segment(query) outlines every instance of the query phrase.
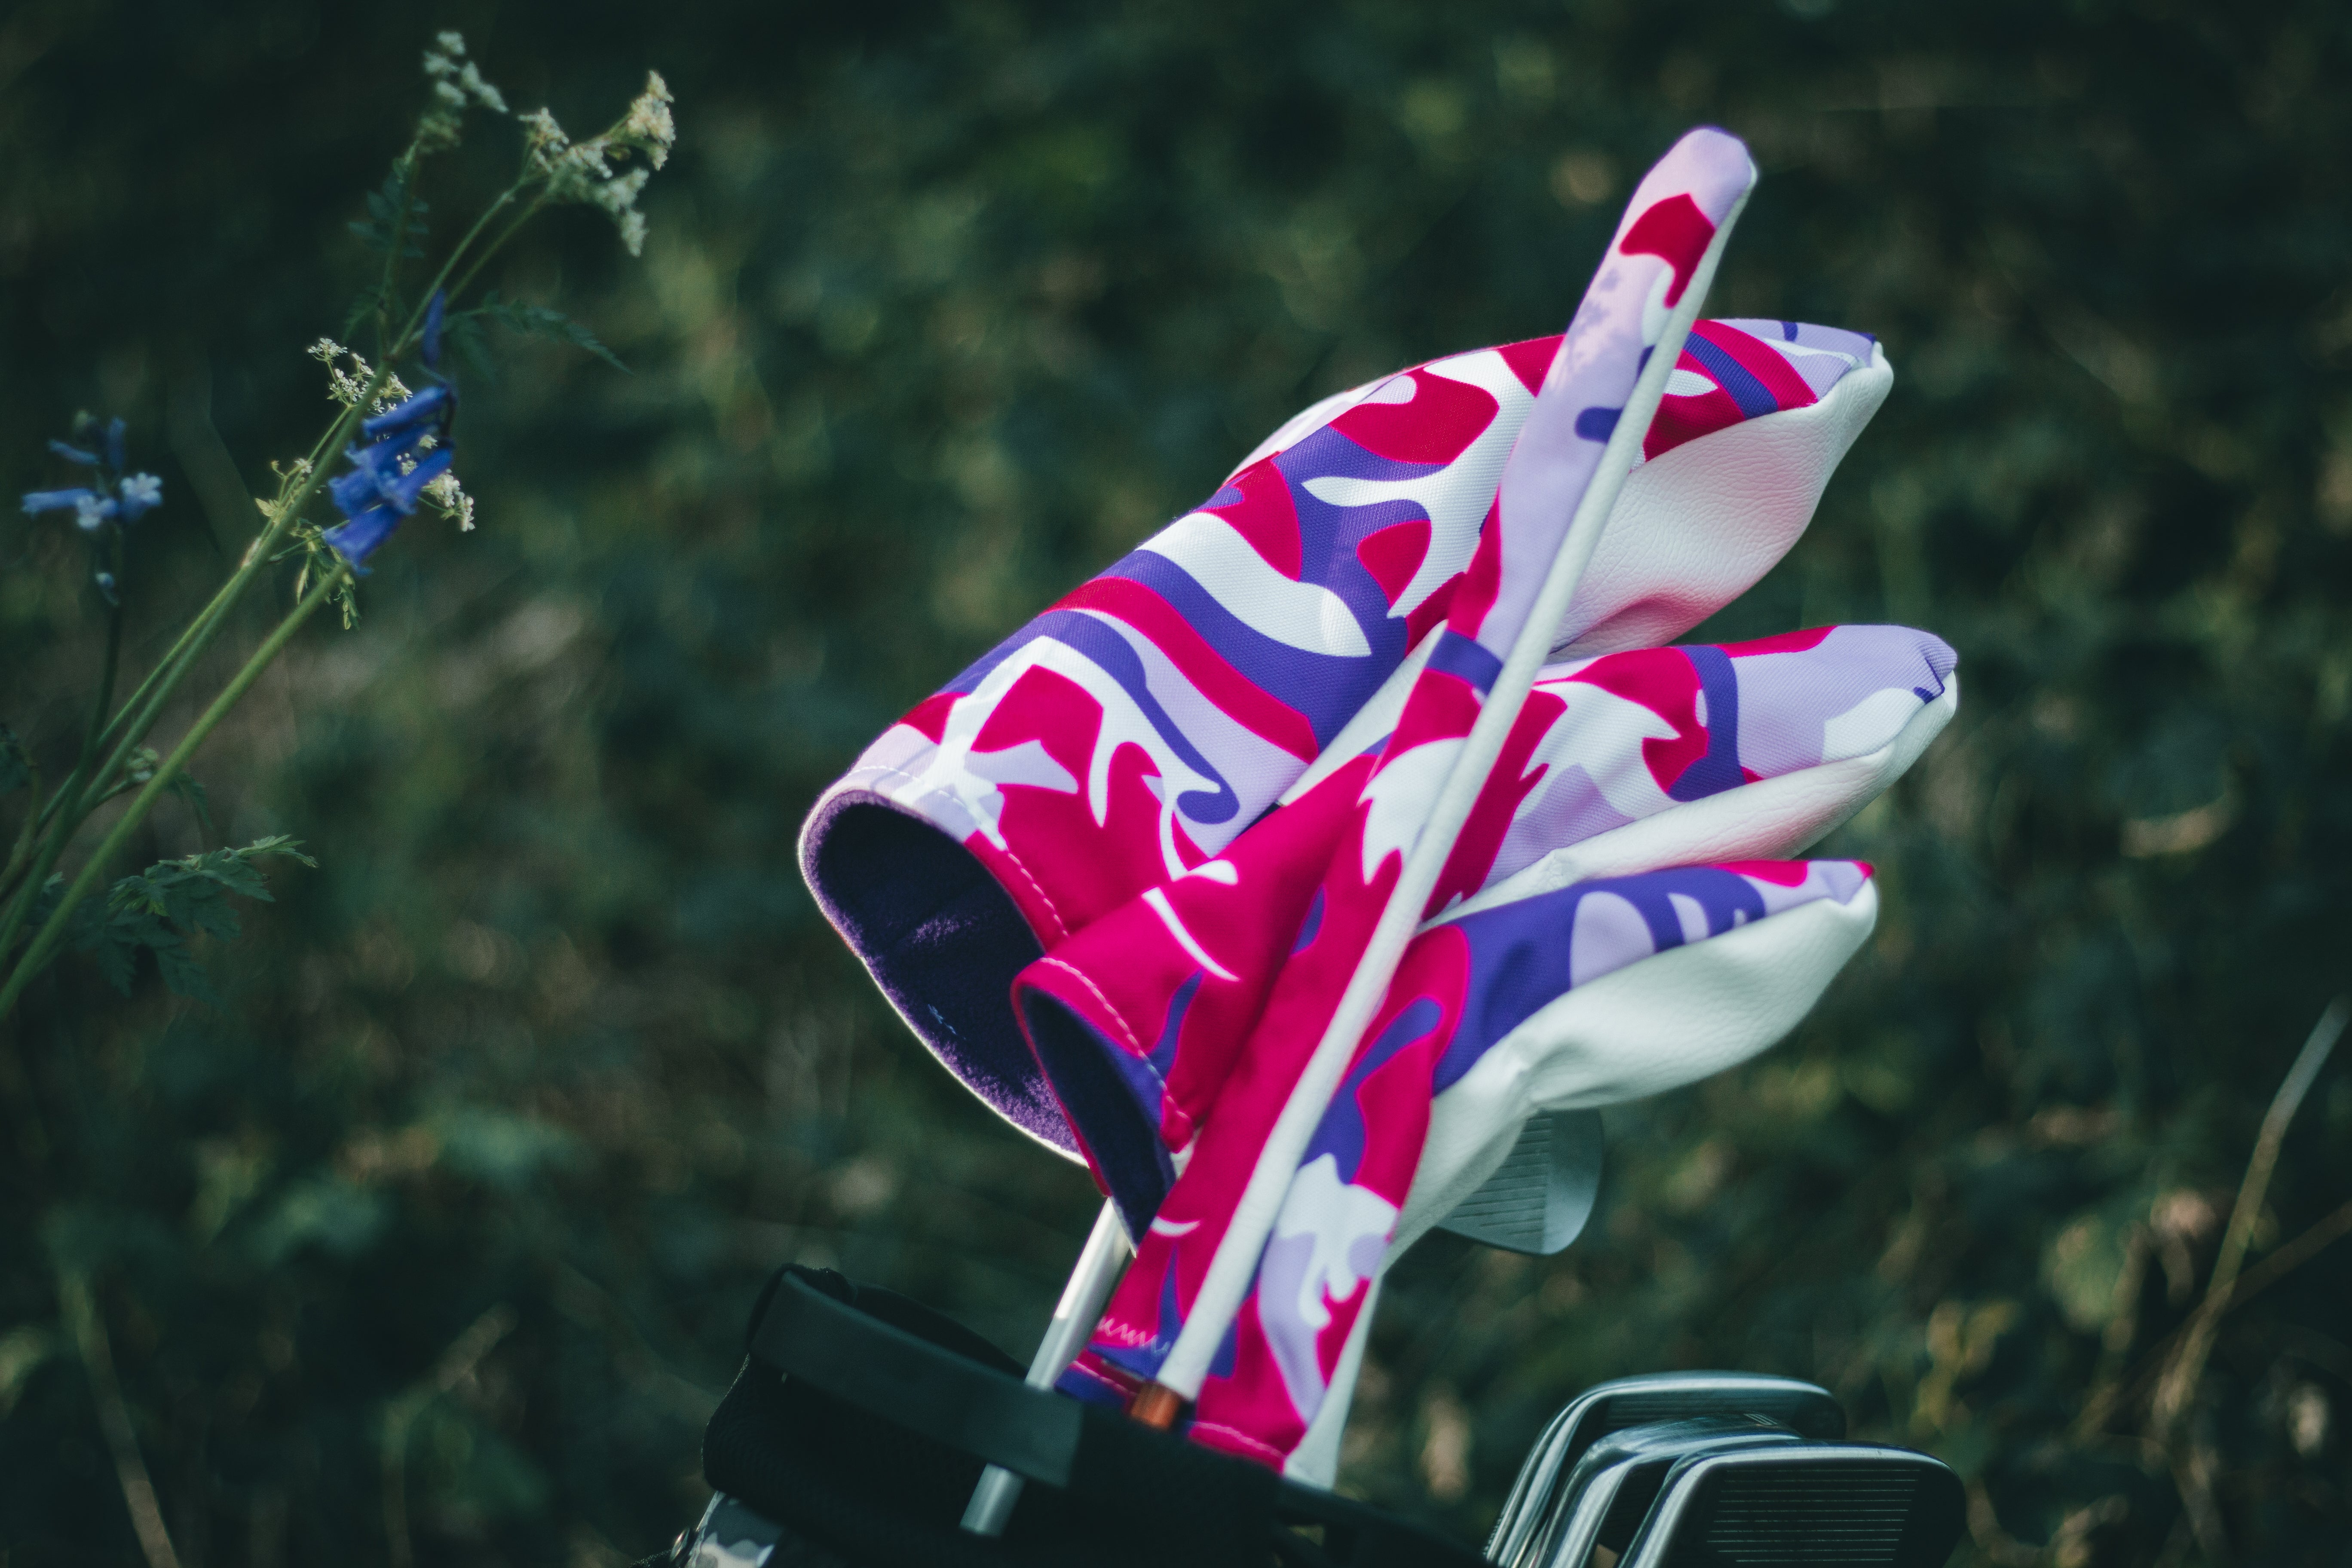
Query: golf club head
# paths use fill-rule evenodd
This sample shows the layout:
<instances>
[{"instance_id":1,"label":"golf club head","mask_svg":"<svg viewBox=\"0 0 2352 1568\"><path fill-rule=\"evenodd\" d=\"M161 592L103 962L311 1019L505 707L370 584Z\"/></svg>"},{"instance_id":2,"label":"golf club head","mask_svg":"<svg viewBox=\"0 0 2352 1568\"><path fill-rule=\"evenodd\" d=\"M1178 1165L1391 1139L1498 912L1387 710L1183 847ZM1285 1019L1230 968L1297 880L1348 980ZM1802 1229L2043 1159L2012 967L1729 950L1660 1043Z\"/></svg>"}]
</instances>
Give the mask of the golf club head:
<instances>
[{"instance_id":1,"label":"golf club head","mask_svg":"<svg viewBox=\"0 0 2352 1568\"><path fill-rule=\"evenodd\" d=\"M1530 1450L1486 1546L1489 1559L1503 1565L1520 1563L1550 1509L1557 1484L1600 1436L1633 1426L1706 1415L1759 1415L1811 1438L1837 1438L1844 1434L1843 1412L1825 1388L1798 1380L1747 1373L1696 1371L1650 1373L1608 1382L1583 1392L1560 1411Z\"/></svg>"},{"instance_id":2,"label":"golf club head","mask_svg":"<svg viewBox=\"0 0 2352 1568\"><path fill-rule=\"evenodd\" d=\"M1692 1455L1803 1441L1796 1432L1762 1417L1742 1415L1705 1416L1629 1427L1600 1437L1586 1451L1556 1492L1556 1501L1537 1534L1528 1560L1541 1568L1583 1568L1597 1543L1621 1553L1633 1537L1673 1465Z\"/></svg>"},{"instance_id":3,"label":"golf club head","mask_svg":"<svg viewBox=\"0 0 2352 1568\"><path fill-rule=\"evenodd\" d=\"M1717 1565L1793 1565L1834 1563L1844 1568L1942 1568L1964 1529L1965 1498L1962 1485L1949 1468L1929 1456L1887 1447L1841 1443L1804 1443L1691 1456L1675 1464L1618 1568L1714 1568Z\"/></svg>"},{"instance_id":4,"label":"golf club head","mask_svg":"<svg viewBox=\"0 0 2352 1568\"><path fill-rule=\"evenodd\" d=\"M1539 1112L1528 1121L1501 1165L1441 1222L1437 1227L1506 1250L1538 1256L1551 1256L1564 1249L1581 1232L1594 1206L1603 1158L1602 1124L1599 1111Z\"/></svg>"}]
</instances>

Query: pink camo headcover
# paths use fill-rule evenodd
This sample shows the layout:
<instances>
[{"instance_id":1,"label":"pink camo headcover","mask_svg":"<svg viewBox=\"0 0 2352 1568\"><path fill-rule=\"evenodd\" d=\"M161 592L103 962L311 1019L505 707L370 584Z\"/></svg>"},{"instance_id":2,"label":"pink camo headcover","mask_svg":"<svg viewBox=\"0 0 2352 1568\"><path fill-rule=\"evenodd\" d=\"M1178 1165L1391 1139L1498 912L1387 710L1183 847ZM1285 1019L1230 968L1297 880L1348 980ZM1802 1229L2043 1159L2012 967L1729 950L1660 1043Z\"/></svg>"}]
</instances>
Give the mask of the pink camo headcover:
<instances>
[{"instance_id":1,"label":"pink camo headcover","mask_svg":"<svg viewBox=\"0 0 2352 1568\"><path fill-rule=\"evenodd\" d=\"M1154 1373L1185 1313L1176 1236L1199 1267L1315 1032L1315 972L1342 975L1370 901L1425 810L1431 777L1389 763L1465 732L1549 545L1511 546L1498 492L1560 338L1437 360L1318 405L1277 432L1211 500L1038 618L886 733L820 801L803 835L803 866L821 902L917 1032L969 1086L1029 1132L1087 1157L1145 1246L1069 1389L1107 1393ZM1866 868L1745 864L1647 873L1647 867L1790 854L1885 787L1950 714L1950 649L1902 627L1832 628L1734 647L1658 648L1748 587L1800 534L1834 465L1884 396L1892 374L1871 339L1794 322L1706 321L1694 329L1555 646L1575 656L1538 681L1431 904L1458 915L1418 938L1291 1188L1241 1317L1199 1394L1194 1436L1279 1465L1345 1397L1331 1384L1415 1176L1432 1104L1480 1062L1547 1047L1546 1023L1587 983L1705 952L1735 929L1802 931L1800 1012L1869 925ZM1659 259L1659 291L1677 293L1708 227L1705 207L1675 192L1630 211L1615 247ZM1598 447L1614 409L1592 405L1543 440ZM1183 1159L1192 1207L1160 1214ZM1646 342L1660 299L1638 300ZM1845 935L1823 942L1820 910Z\"/></svg>"},{"instance_id":2,"label":"pink camo headcover","mask_svg":"<svg viewBox=\"0 0 2352 1568\"><path fill-rule=\"evenodd\" d=\"M1826 826L1819 812L1775 808L1774 793L1810 806L1811 795L1752 786L1835 774L1831 797L1849 807L1877 793L1898 747L1912 754L1944 721L1954 654L1935 637L1897 626L1829 627L1740 645L1635 650L1552 667L1538 681L1457 847L1438 898L1447 907L1533 868L1549 853L1585 845L1589 856L1637 823L1648 826L1637 854L1649 866L1776 857L1801 849ZM1319 879L1371 766L1369 755L1272 814L1219 856L1107 915L1021 973L1013 1000L1089 1163L1136 1233L1149 1223L1263 1009L1275 976L1317 926Z\"/></svg>"},{"instance_id":3,"label":"pink camo headcover","mask_svg":"<svg viewBox=\"0 0 2352 1568\"><path fill-rule=\"evenodd\" d=\"M1281 965L1184 1169L1165 1194L1089 1347L1188 1397L1230 1407L1233 1422L1202 1421L1195 1436L1265 1458L1286 1454L1313 1417L1275 1396L1265 1375L1267 1323L1255 1311L1281 1190L1305 1177L1307 1163L1276 1139L1302 1076L1323 1068L1327 1034L1401 879L1411 851L1520 635L1641 374L1687 289L1757 176L1744 146L1721 132L1690 132L1642 181L1539 388L1466 575L1405 699L1394 730L1360 779L1345 768L1317 787L1353 793L1307 915L1314 929ZM1404 1086L1363 1133L1366 1167L1349 1184L1391 1214L1400 1213L1420 1151L1433 1082L1407 1068ZM1323 1301L1343 1344L1367 1292ZM1238 1378L1241 1398L1218 1402L1209 1384ZM1368 1027L1350 1047L1360 1064L1380 1041ZM1483 886L1488 854L1454 872ZM1443 878L1425 914L1445 902ZM1083 1370L1064 1385L1085 1391Z\"/></svg>"},{"instance_id":4,"label":"pink camo headcover","mask_svg":"<svg viewBox=\"0 0 2352 1568\"><path fill-rule=\"evenodd\" d=\"M1195 1440L1280 1468L1319 1415L1347 1343L1383 1265L1416 1174L1433 1101L1475 1069L1484 1058L1581 988L1633 976L1671 954L1746 960L1727 938L1780 942L1780 926L1801 927L1822 911L1848 929L1822 946L1818 928L1795 931L1794 950L1819 955L1798 982L1811 997L1868 930L1867 865L1845 861L1757 861L1674 868L1588 882L1433 925L1416 939L1301 1164L1260 1264L1258 1279L1199 1392L1188 1430ZM1239 1059L1173 1193L1141 1235L1138 1258L1081 1358L1060 1384L1076 1396L1122 1402L1160 1370L1181 1321L1181 1265L1203 1226L1174 1209L1187 1184L1214 1175L1228 1202L1248 1152L1252 1110L1287 1090L1297 1054L1254 1049ZM1654 998L1646 1010L1664 1035L1682 1022Z\"/></svg>"},{"instance_id":5,"label":"pink camo headcover","mask_svg":"<svg viewBox=\"0 0 2352 1568\"><path fill-rule=\"evenodd\" d=\"M971 1089L1025 1131L1066 1152L1076 1144L1004 1001L1012 978L1044 952L1155 885L1216 855L1297 782L1444 616L1498 491L1501 468L1559 340L1554 337L1443 358L1318 407L1320 416L1237 471L1216 495L1023 628L877 739L817 803L803 833L803 868L820 904L918 1035ZM1883 400L1892 374L1872 340L1838 330L1778 322L1702 322L1691 340L1562 634L1670 639L1745 590L1799 537L1838 460ZM1737 367L1779 360L1797 374L1740 379ZM1732 342L1710 373L1701 342Z\"/></svg>"}]
</instances>

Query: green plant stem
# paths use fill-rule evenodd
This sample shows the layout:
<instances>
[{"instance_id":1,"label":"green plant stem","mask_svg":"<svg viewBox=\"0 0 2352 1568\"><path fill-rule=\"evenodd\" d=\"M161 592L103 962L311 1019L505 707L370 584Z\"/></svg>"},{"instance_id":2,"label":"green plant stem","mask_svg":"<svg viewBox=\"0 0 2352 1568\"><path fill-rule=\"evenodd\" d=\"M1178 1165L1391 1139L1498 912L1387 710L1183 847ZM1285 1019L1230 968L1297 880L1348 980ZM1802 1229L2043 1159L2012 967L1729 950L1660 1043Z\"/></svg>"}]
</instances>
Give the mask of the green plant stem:
<instances>
[{"instance_id":1,"label":"green plant stem","mask_svg":"<svg viewBox=\"0 0 2352 1568\"><path fill-rule=\"evenodd\" d=\"M280 497L267 528L248 550L239 567L141 685L111 722L93 731L98 746L113 745L104 763L92 773L86 744L84 758L47 809L56 823L40 843L33 869L0 909L0 962L5 962L57 860L86 818L85 807L108 797L108 787L155 721L165 705L305 507L325 483L325 457L364 417L389 380L391 364L417 336L431 300L500 212L533 182L525 174L485 208L442 264L373 373L366 389L331 426L316 445L299 483ZM472 259L454 291L461 295L491 258L546 204L543 196L532 202ZM123 825L143 817L157 790L178 770L174 765L158 773L92 861L103 859L124 834ZM35 954L28 951L0 997L0 1018L11 1009ZM44 954L54 945L53 927L80 894L72 890L35 942ZM341 566L325 574L326 583L341 579ZM315 608L316 587L301 603ZM76 889L93 873L87 866ZM225 710L217 700L206 715ZM256 669L249 662L239 681Z\"/></svg>"},{"instance_id":2,"label":"green plant stem","mask_svg":"<svg viewBox=\"0 0 2352 1568\"><path fill-rule=\"evenodd\" d=\"M543 193L519 214L489 246L486 247L450 291L452 297L462 296L491 258L548 204ZM477 234L491 215L523 188L522 183L519 183L488 208L476 227Z\"/></svg>"},{"instance_id":3,"label":"green plant stem","mask_svg":"<svg viewBox=\"0 0 2352 1568\"><path fill-rule=\"evenodd\" d=\"M5 1020L32 978L53 953L74 909L100 880L106 865L140 826L195 751L246 693L300 627L349 574L349 565L338 560L306 593L188 731L81 868L0 989L0 1020Z\"/></svg>"},{"instance_id":4,"label":"green plant stem","mask_svg":"<svg viewBox=\"0 0 2352 1568\"><path fill-rule=\"evenodd\" d=\"M102 1432L114 1462L118 1479L137 1541L150 1568L180 1568L180 1562L164 1522L159 1501L139 1447L130 1410L122 1396L104 1326L86 1278L76 1269L58 1270L59 1303L90 1383Z\"/></svg>"},{"instance_id":5,"label":"green plant stem","mask_svg":"<svg viewBox=\"0 0 2352 1568\"><path fill-rule=\"evenodd\" d=\"M328 456L371 408L390 379L390 364L417 333L433 290L438 289L467 248L529 182L519 181L487 207L450 255L389 350L380 350L380 363L362 395L329 426L306 458L304 477L290 495L282 491L268 527L248 550L240 566L170 649L101 734L100 743L115 746L100 778L110 776L143 737L187 665L202 653L230 608L322 485ZM461 294L482 267L544 203L539 201L476 259L456 291Z\"/></svg>"},{"instance_id":6,"label":"green plant stem","mask_svg":"<svg viewBox=\"0 0 2352 1568\"><path fill-rule=\"evenodd\" d=\"M376 298L376 345L379 357L390 362L386 342L393 286L396 277L415 200L414 190L419 159L419 145L415 141L395 163L402 171L400 209L396 216Z\"/></svg>"},{"instance_id":7,"label":"green plant stem","mask_svg":"<svg viewBox=\"0 0 2352 1568\"><path fill-rule=\"evenodd\" d=\"M411 1568L415 1561L407 1519L406 1454L413 1426L427 1407L474 1375L483 1359L515 1325L518 1315L502 1302L484 1313L447 1348L429 1375L385 1404L383 1419L382 1440L383 1503L388 1562L395 1568Z\"/></svg>"},{"instance_id":8,"label":"green plant stem","mask_svg":"<svg viewBox=\"0 0 2352 1568\"><path fill-rule=\"evenodd\" d=\"M100 679L76 763L59 795L68 800L60 820L77 824L91 792L91 762L99 745L104 719L110 706L119 667L124 617L119 603L110 605L108 634ZM64 827L46 841L29 876L6 901L5 918L0 918L0 957L9 951L72 829Z\"/></svg>"},{"instance_id":9,"label":"green plant stem","mask_svg":"<svg viewBox=\"0 0 2352 1568\"><path fill-rule=\"evenodd\" d=\"M272 536L268 527L248 550L247 559L225 581L213 598L191 621L121 706L100 737L101 746L113 748L158 687L183 661L184 656L209 637L212 626L236 602L251 576L246 566Z\"/></svg>"},{"instance_id":10,"label":"green plant stem","mask_svg":"<svg viewBox=\"0 0 2352 1568\"><path fill-rule=\"evenodd\" d=\"M0 897L4 897L16 874L29 858L37 825L47 817L43 808L43 795L39 772L28 754L24 759L27 770L29 784L25 817L4 869L0 869Z\"/></svg>"},{"instance_id":11,"label":"green plant stem","mask_svg":"<svg viewBox=\"0 0 2352 1568\"><path fill-rule=\"evenodd\" d=\"M346 409L320 437L306 465L306 483L290 496L281 488L281 501L272 509L272 521L250 544L238 567L186 627L122 705L100 736L100 748L112 748L101 777L110 775L146 734L188 665L201 654L251 581L320 486L310 479L319 472L321 452L350 431L356 409ZM362 402L372 402L388 378L388 373L378 372ZM41 825L45 827L59 806L64 791L62 787L43 810Z\"/></svg>"},{"instance_id":12,"label":"green plant stem","mask_svg":"<svg viewBox=\"0 0 2352 1568\"><path fill-rule=\"evenodd\" d=\"M2325 1009L2279 1088L2261 1126L2204 1298L2183 1331L2181 1341L2158 1384L2154 1402L2154 1416L2159 1430L2169 1433L2180 1425L2210 1354L2220 1318L2227 1310L2286 1133L2305 1097L2352 1016L2352 998L2338 996Z\"/></svg>"},{"instance_id":13,"label":"green plant stem","mask_svg":"<svg viewBox=\"0 0 2352 1568\"><path fill-rule=\"evenodd\" d=\"M162 710L227 620L229 614L326 479L324 465L313 459L291 492L283 492L264 531L253 542L237 568L98 737L100 747L112 741L112 749L95 773L89 771L87 754L51 802L57 822L41 844L35 868L0 910L0 962L11 950L43 885L86 816L86 809L110 797L109 786L161 714ZM329 448L351 431L389 380L389 367L378 367L359 400L341 413L313 450Z\"/></svg>"},{"instance_id":14,"label":"green plant stem","mask_svg":"<svg viewBox=\"0 0 2352 1568\"><path fill-rule=\"evenodd\" d=\"M110 605L109 628L99 689L86 729L79 759L85 764L95 751L112 697L119 667L123 616L119 605Z\"/></svg>"}]
</instances>

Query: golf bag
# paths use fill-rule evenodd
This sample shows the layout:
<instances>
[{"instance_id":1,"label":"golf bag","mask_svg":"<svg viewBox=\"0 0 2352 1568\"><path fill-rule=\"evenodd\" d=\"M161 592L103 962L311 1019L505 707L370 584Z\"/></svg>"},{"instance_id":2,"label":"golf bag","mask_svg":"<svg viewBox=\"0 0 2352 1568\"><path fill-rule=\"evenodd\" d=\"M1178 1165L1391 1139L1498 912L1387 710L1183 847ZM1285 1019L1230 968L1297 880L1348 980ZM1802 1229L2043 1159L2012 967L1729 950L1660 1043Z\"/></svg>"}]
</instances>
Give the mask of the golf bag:
<instances>
[{"instance_id":1,"label":"golf bag","mask_svg":"<svg viewBox=\"0 0 2352 1568\"><path fill-rule=\"evenodd\" d=\"M1624 1379L1580 1394L1547 1428L1528 1455L1483 1556L1418 1526L1092 1406L1025 1386L1013 1360L957 1323L901 1296L825 1271L791 1267L772 1279L754 1310L744 1365L705 1434L704 1471L717 1491L701 1520L643 1568L1587 1568L1605 1550L1628 1568L1675 1563L1838 1563L1852 1568L1941 1568L1962 1531L1964 1501L1958 1479L1937 1460L1899 1449L1843 1442L1844 1414L1824 1389L1790 1379L1690 1372ZM993 1540L961 1529L970 1496L990 1462L1026 1478L1007 1529Z\"/></svg>"}]
</instances>

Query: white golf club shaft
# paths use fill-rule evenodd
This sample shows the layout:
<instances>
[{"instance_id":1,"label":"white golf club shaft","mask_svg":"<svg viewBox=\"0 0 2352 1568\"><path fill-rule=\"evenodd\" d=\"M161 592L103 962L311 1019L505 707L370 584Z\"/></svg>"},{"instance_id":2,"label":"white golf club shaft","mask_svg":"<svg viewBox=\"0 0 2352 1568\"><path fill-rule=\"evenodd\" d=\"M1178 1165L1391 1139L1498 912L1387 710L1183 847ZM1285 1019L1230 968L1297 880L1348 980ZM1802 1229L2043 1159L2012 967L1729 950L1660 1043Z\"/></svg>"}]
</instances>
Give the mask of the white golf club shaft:
<instances>
[{"instance_id":1,"label":"white golf club shaft","mask_svg":"<svg viewBox=\"0 0 2352 1568\"><path fill-rule=\"evenodd\" d=\"M1405 856L1402 870L1335 1011L1273 1129L1176 1340L1154 1381L1187 1401L1196 1398L1214 1355L1240 1309L1299 1161L1383 998L1458 837L1546 657L1650 425L1745 199L1743 192L1717 226L1681 300L1639 375L1511 648L1425 823Z\"/></svg>"},{"instance_id":2,"label":"white golf club shaft","mask_svg":"<svg viewBox=\"0 0 2352 1568\"><path fill-rule=\"evenodd\" d=\"M1024 1380L1033 1388L1050 1389L1080 1352L1102 1310L1130 1248L1114 1205L1105 1202L1068 1279ZM961 1524L965 1531L992 1538L1002 1533L1024 1487L1022 1476L991 1464L979 1480Z\"/></svg>"}]
</instances>

